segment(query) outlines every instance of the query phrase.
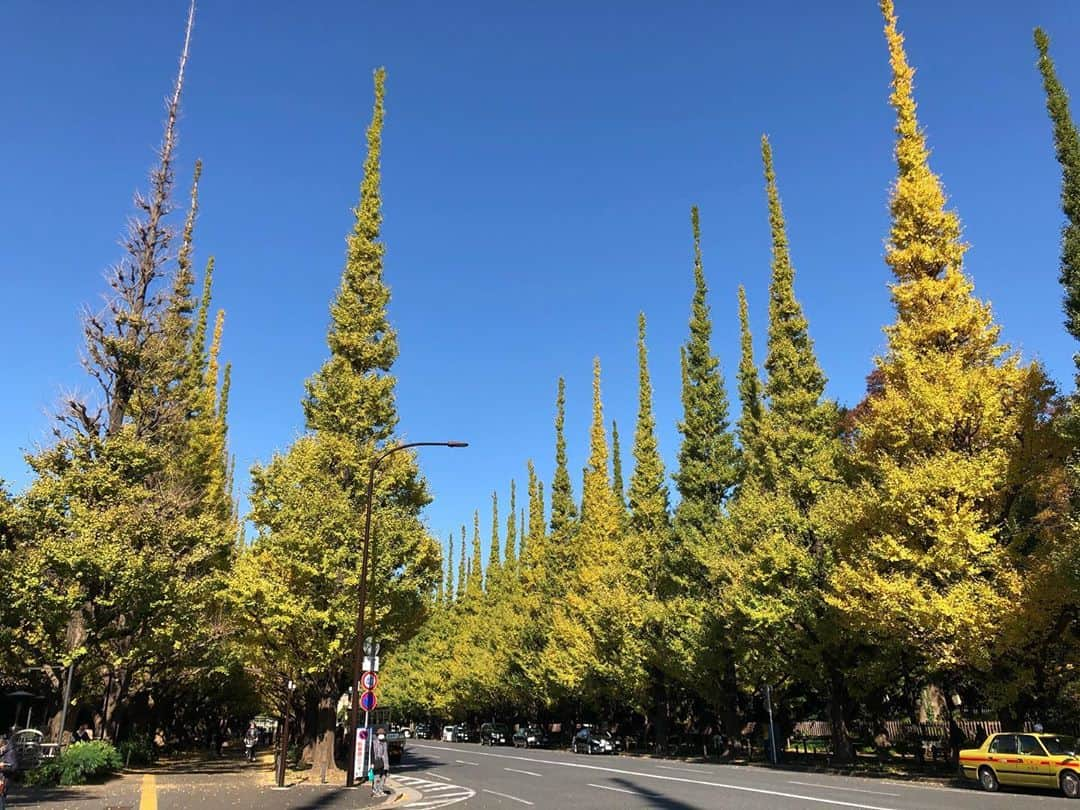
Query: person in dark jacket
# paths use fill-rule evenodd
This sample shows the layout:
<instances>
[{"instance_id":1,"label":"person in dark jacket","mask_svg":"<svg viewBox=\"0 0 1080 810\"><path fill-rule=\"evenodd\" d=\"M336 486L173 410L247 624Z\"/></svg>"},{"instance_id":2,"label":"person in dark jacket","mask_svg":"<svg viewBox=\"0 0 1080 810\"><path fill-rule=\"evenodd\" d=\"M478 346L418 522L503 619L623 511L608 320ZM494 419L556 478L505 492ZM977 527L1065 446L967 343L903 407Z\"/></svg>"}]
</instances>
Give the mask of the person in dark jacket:
<instances>
[{"instance_id":1,"label":"person in dark jacket","mask_svg":"<svg viewBox=\"0 0 1080 810\"><path fill-rule=\"evenodd\" d=\"M385 728L380 726L376 731L376 736L372 742L371 757L371 767L374 774L372 785L372 796L388 795L392 792L385 787L386 779L389 772L389 759Z\"/></svg>"}]
</instances>

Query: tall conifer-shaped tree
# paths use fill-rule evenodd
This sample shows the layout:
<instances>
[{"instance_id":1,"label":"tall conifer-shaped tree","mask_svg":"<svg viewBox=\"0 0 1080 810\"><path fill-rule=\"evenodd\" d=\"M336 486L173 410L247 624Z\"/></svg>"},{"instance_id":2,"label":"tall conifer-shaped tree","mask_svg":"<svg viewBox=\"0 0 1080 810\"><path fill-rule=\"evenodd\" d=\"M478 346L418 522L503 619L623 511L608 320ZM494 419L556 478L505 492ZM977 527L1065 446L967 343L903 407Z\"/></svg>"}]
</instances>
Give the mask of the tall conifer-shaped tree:
<instances>
[{"instance_id":1,"label":"tall conifer-shaped tree","mask_svg":"<svg viewBox=\"0 0 1080 810\"><path fill-rule=\"evenodd\" d=\"M644 688L643 659L644 651L642 594L644 586L643 557L635 548L626 546L623 539L624 509L619 503L611 483L609 451L602 408L600 362L596 358L593 370L593 411L590 429L590 451L584 474L582 506L576 539L570 586L556 609L545 665L557 688L594 704L610 696L639 702Z\"/></svg>"},{"instance_id":2,"label":"tall conifer-shaped tree","mask_svg":"<svg viewBox=\"0 0 1080 810\"><path fill-rule=\"evenodd\" d=\"M670 527L669 495L663 461L659 448L653 412L653 392L649 370L646 342L646 319L644 313L639 313L637 342L639 375L638 408L633 450L635 464L629 487L629 503L630 509L629 528L632 533L644 537L650 548L665 548Z\"/></svg>"},{"instance_id":3,"label":"tall conifer-shaped tree","mask_svg":"<svg viewBox=\"0 0 1080 810\"><path fill-rule=\"evenodd\" d=\"M479 513L477 509L474 513L474 528L472 544L472 556L466 590L466 594L475 602L483 595L484 573L482 565L482 555L479 519Z\"/></svg>"},{"instance_id":4,"label":"tall conifer-shaped tree","mask_svg":"<svg viewBox=\"0 0 1080 810\"><path fill-rule=\"evenodd\" d=\"M1075 339L1080 340L1080 138L1070 112L1068 95L1059 80L1049 52L1049 38L1041 28L1035 28L1034 39L1039 55L1038 65L1046 94L1046 104L1053 126L1054 140L1057 159L1062 169L1061 202L1066 221L1062 228L1062 238L1059 280L1064 289L1065 328ZM1080 380L1080 352L1073 357Z\"/></svg>"},{"instance_id":5,"label":"tall conifer-shaped tree","mask_svg":"<svg viewBox=\"0 0 1080 810\"><path fill-rule=\"evenodd\" d=\"M892 0L880 0L892 70L891 103L896 112L896 179L890 202L892 223L884 257L895 278L891 291L897 320L886 328L887 352L875 362L882 378L880 391L866 400L857 420L854 461L865 473L865 483L837 511L844 518L842 560L833 578L833 602L852 626L878 640L897 643L907 667L923 667L948 689L960 673L989 667L1003 624L1024 602L1018 549L1037 543L1015 505L1029 501L1027 488L1041 477L1029 454L1038 436L1049 388L1037 365L1025 366L1002 344L988 304L977 299L961 264L965 250L956 213L947 209L943 186L928 164L929 151L916 117L912 67L908 63Z\"/></svg>"},{"instance_id":6,"label":"tall conifer-shaped tree","mask_svg":"<svg viewBox=\"0 0 1080 810\"><path fill-rule=\"evenodd\" d=\"M750 329L748 306L744 288L741 284L738 289L740 332L740 361L738 374L739 392L741 411L738 423L738 432L744 471L754 474L760 474L760 461L762 453L759 443L758 433L763 416L762 387L758 369L754 359L752 334Z\"/></svg>"},{"instance_id":7,"label":"tall conifer-shaped tree","mask_svg":"<svg viewBox=\"0 0 1080 810\"><path fill-rule=\"evenodd\" d=\"M189 374L188 353L194 349L191 257L198 202L198 169L175 263L172 256L177 234L172 222L177 125L196 9L189 5L176 77L168 102L158 161L150 172L148 194L137 193L123 242L124 254L106 276L110 291L103 309L84 315L84 368L100 389L96 399L69 398L59 418L55 443L27 458L35 477L21 500L23 532L11 539L16 566L5 597L18 624L5 656L13 670L44 662L76 662L76 698L102 707L95 730L113 738L128 733L132 705L145 705L150 694L164 707L216 665L229 666L221 645L220 583L235 550L236 528L230 494L221 495L229 463L217 376L207 391L205 376ZM218 453L200 443L203 437L217 441ZM206 355L206 342L198 342L199 357ZM58 716L50 731L59 735ZM157 722L152 712L141 719Z\"/></svg>"},{"instance_id":8,"label":"tall conifer-shaped tree","mask_svg":"<svg viewBox=\"0 0 1080 810\"><path fill-rule=\"evenodd\" d=\"M815 355L806 319L794 292L794 269L791 261L783 212L777 188L771 147L767 137L762 136L761 145L772 238L772 279L770 289L768 351L765 363L767 374L763 392L769 408L761 424L763 478L765 487L782 491L791 496L800 510L806 511L814 504L822 488L835 481L839 444L837 440L837 418L835 406L823 400L825 379Z\"/></svg>"},{"instance_id":9,"label":"tall conifer-shaped tree","mask_svg":"<svg viewBox=\"0 0 1080 810\"><path fill-rule=\"evenodd\" d=\"M556 436L555 470L551 490L551 533L559 533L569 528L577 515L568 468L565 435L565 381L561 376L558 381L555 428Z\"/></svg>"},{"instance_id":10,"label":"tall conifer-shaped tree","mask_svg":"<svg viewBox=\"0 0 1080 810\"><path fill-rule=\"evenodd\" d=\"M444 596L444 604L448 606L452 604L456 598L454 576L455 576L454 561L454 546L455 538L452 531L448 538L447 551L447 562L445 578L446 582Z\"/></svg>"},{"instance_id":11,"label":"tall conifer-shaped tree","mask_svg":"<svg viewBox=\"0 0 1080 810\"><path fill-rule=\"evenodd\" d=\"M374 73L374 101L359 196L340 284L330 308L329 358L307 382L303 406L308 432L285 453L253 471L252 518L260 535L242 557L233 577L236 606L247 618L249 647L268 657L267 666L309 673L303 690L318 699L316 722L308 726L307 756L316 767L334 768L335 706L348 670L356 604L362 521L355 520L365 504L367 472L374 455L396 440L395 379L390 370L399 352L387 312L390 293L383 277L381 163L385 70ZM388 456L375 478L370 605L378 634L393 645L413 635L425 616L441 563L438 542L428 534L418 515L430 499L411 452ZM273 672L274 683L283 683L281 671ZM266 628L276 628L277 638L270 639ZM283 637L293 642L281 648Z\"/></svg>"},{"instance_id":12,"label":"tall conifer-shaped tree","mask_svg":"<svg viewBox=\"0 0 1080 810\"><path fill-rule=\"evenodd\" d=\"M528 544L529 548L535 547L543 540L546 530L545 512L542 480L537 476L533 462L529 460L528 465L528 475L529 485Z\"/></svg>"},{"instance_id":13,"label":"tall conifer-shaped tree","mask_svg":"<svg viewBox=\"0 0 1080 810\"><path fill-rule=\"evenodd\" d=\"M612 420L612 475L613 489L619 502L625 504L625 489L622 468L621 451L616 420Z\"/></svg>"},{"instance_id":14,"label":"tall conifer-shaped tree","mask_svg":"<svg viewBox=\"0 0 1080 810\"><path fill-rule=\"evenodd\" d=\"M489 591L499 587L501 583L502 568L501 559L501 545L499 531L498 498L496 492L492 491L492 527L488 561L485 583L485 588Z\"/></svg>"},{"instance_id":15,"label":"tall conifer-shaped tree","mask_svg":"<svg viewBox=\"0 0 1080 810\"><path fill-rule=\"evenodd\" d=\"M510 502L507 520L505 549L504 554L504 570L509 572L511 576L516 577L518 553L516 548L517 542L517 517L516 494L516 483L512 478L510 489Z\"/></svg>"},{"instance_id":16,"label":"tall conifer-shaped tree","mask_svg":"<svg viewBox=\"0 0 1080 810\"><path fill-rule=\"evenodd\" d=\"M467 566L466 543L466 528L464 524L461 527L460 553L456 594L457 599L460 600L465 594L467 586Z\"/></svg>"},{"instance_id":17,"label":"tall conifer-shaped tree","mask_svg":"<svg viewBox=\"0 0 1080 810\"><path fill-rule=\"evenodd\" d=\"M682 397L683 417L678 426L683 438L679 453L679 470L673 475L681 497L675 512L675 533L678 544L700 544L718 525L724 503L738 480L738 454L729 426L728 401L719 362L711 350L712 325L701 252L699 211L695 205L691 211L694 287L690 323L690 336L682 351L683 375Z\"/></svg>"}]
</instances>

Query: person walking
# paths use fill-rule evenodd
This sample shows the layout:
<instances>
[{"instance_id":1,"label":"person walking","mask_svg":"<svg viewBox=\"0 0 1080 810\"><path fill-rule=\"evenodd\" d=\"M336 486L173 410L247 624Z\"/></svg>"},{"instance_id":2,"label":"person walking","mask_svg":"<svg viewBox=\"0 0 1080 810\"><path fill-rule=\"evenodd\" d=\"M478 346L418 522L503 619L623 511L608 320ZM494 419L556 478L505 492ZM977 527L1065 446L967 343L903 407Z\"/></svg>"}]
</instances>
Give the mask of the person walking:
<instances>
[{"instance_id":1,"label":"person walking","mask_svg":"<svg viewBox=\"0 0 1080 810\"><path fill-rule=\"evenodd\" d=\"M374 774L372 785L372 796L388 795L392 792L385 787L387 776L389 772L389 759L385 728L380 726L376 731L376 738L372 741L371 762L371 767Z\"/></svg>"},{"instance_id":2,"label":"person walking","mask_svg":"<svg viewBox=\"0 0 1080 810\"><path fill-rule=\"evenodd\" d=\"M253 762L255 758L255 751L259 738L259 731L254 722L251 722L244 736L245 756L248 762Z\"/></svg>"}]
</instances>

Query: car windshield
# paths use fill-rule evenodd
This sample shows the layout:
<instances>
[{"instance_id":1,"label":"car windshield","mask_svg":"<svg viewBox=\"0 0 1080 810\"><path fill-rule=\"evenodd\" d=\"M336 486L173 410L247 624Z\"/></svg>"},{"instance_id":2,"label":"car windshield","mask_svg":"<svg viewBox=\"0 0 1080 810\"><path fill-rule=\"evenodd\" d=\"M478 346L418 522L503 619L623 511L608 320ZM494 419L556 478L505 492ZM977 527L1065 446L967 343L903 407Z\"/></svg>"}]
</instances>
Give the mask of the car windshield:
<instances>
[{"instance_id":1,"label":"car windshield","mask_svg":"<svg viewBox=\"0 0 1080 810\"><path fill-rule=\"evenodd\" d=\"M1076 742L1073 737L1063 736L1044 736L1039 738L1047 750L1052 755L1074 755L1076 752Z\"/></svg>"}]
</instances>

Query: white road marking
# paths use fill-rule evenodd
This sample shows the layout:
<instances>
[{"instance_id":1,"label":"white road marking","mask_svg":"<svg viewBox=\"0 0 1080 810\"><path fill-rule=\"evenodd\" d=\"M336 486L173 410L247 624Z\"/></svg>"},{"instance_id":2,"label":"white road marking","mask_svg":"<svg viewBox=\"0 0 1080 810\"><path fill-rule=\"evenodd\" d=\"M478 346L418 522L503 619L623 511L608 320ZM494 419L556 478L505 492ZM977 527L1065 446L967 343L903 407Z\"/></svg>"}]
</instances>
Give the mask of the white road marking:
<instances>
[{"instance_id":1,"label":"white road marking","mask_svg":"<svg viewBox=\"0 0 1080 810\"><path fill-rule=\"evenodd\" d=\"M695 769L674 767L659 765L661 766L656 766L660 769L675 771L687 772L699 774L703 774L708 772L699 769Z\"/></svg>"},{"instance_id":2,"label":"white road marking","mask_svg":"<svg viewBox=\"0 0 1080 810\"><path fill-rule=\"evenodd\" d=\"M536 772L506 767L504 770L506 771L524 774L541 778L542 774Z\"/></svg>"},{"instance_id":3,"label":"white road marking","mask_svg":"<svg viewBox=\"0 0 1080 810\"><path fill-rule=\"evenodd\" d=\"M452 781L450 778L433 772L427 771L429 772L424 772L428 775L435 778L449 782Z\"/></svg>"},{"instance_id":4,"label":"white road marking","mask_svg":"<svg viewBox=\"0 0 1080 810\"><path fill-rule=\"evenodd\" d=\"M512 800L523 804L532 806L535 803L507 794L501 793L487 789L482 789L483 792Z\"/></svg>"},{"instance_id":5,"label":"white road marking","mask_svg":"<svg viewBox=\"0 0 1080 810\"><path fill-rule=\"evenodd\" d=\"M817 783L811 783L792 780L788 780L790 784L815 787L824 789L863 793L870 794L894 797L899 797L900 794L891 793L861 789L847 788Z\"/></svg>"},{"instance_id":6,"label":"white road marking","mask_svg":"<svg viewBox=\"0 0 1080 810\"><path fill-rule=\"evenodd\" d=\"M735 791L763 795L774 796L834 806L854 808L858 810L895 810L897 809L787 792L712 781L700 780L593 765L546 760L541 760L518 756L491 753L475 752L475 755L557 766L592 770L651 779L701 785ZM442 746L424 745L415 747L435 750L456 751L457 749Z\"/></svg>"},{"instance_id":7,"label":"white road marking","mask_svg":"<svg viewBox=\"0 0 1080 810\"><path fill-rule=\"evenodd\" d=\"M589 783L587 785L594 788L601 789L635 795L648 795L637 791Z\"/></svg>"},{"instance_id":8,"label":"white road marking","mask_svg":"<svg viewBox=\"0 0 1080 810\"><path fill-rule=\"evenodd\" d=\"M474 766L479 766L479 763L477 763L469 761L460 760L456 760L455 759L456 763L469 765Z\"/></svg>"},{"instance_id":9,"label":"white road marking","mask_svg":"<svg viewBox=\"0 0 1080 810\"><path fill-rule=\"evenodd\" d=\"M417 790L422 794L420 799L402 806L422 810L434 810L464 801L474 797L477 793L470 788L451 784L450 785L410 776L395 776L394 780Z\"/></svg>"}]
</instances>

